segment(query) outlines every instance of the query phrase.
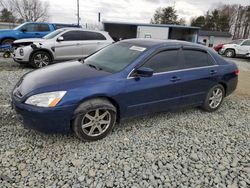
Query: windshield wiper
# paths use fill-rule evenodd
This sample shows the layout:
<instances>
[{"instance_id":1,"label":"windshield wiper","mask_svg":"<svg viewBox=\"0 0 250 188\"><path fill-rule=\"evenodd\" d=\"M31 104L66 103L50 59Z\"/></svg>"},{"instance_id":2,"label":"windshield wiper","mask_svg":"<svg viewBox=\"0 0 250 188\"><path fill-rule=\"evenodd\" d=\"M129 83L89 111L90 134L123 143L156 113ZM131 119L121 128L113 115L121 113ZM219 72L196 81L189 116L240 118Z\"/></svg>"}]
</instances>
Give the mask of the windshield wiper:
<instances>
[{"instance_id":1,"label":"windshield wiper","mask_svg":"<svg viewBox=\"0 0 250 188\"><path fill-rule=\"evenodd\" d=\"M91 64L87 64L89 67L94 68L97 70L103 70L95 65Z\"/></svg>"}]
</instances>

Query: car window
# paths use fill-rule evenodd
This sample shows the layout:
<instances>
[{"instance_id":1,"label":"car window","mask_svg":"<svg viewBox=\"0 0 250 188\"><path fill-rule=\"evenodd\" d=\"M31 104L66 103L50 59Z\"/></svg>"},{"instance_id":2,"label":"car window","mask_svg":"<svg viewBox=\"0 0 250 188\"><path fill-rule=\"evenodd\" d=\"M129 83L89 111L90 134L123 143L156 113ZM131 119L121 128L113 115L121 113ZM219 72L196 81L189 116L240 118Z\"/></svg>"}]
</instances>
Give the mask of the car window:
<instances>
[{"instance_id":1,"label":"car window","mask_svg":"<svg viewBox=\"0 0 250 188\"><path fill-rule=\"evenodd\" d=\"M242 45L243 46L250 46L250 40L247 40L243 42Z\"/></svg>"},{"instance_id":2,"label":"car window","mask_svg":"<svg viewBox=\"0 0 250 188\"><path fill-rule=\"evenodd\" d=\"M113 73L118 72L122 70L138 58L146 49L145 47L135 46L133 44L125 43L116 43L114 44L104 48L96 53L85 59L85 63L88 65L93 65L100 68L105 71Z\"/></svg>"},{"instance_id":3,"label":"car window","mask_svg":"<svg viewBox=\"0 0 250 188\"><path fill-rule=\"evenodd\" d=\"M80 31L69 31L67 32L62 35L64 39L64 41L70 41L81 40L81 35Z\"/></svg>"},{"instance_id":4,"label":"car window","mask_svg":"<svg viewBox=\"0 0 250 188\"><path fill-rule=\"evenodd\" d=\"M194 50L183 50L184 63L183 68L194 68L198 67L209 66L214 65L214 61L209 53L208 53L204 51Z\"/></svg>"},{"instance_id":5,"label":"car window","mask_svg":"<svg viewBox=\"0 0 250 188\"><path fill-rule=\"evenodd\" d=\"M37 28L38 30L37 25L38 24L34 24L30 23L25 25L20 29L26 30L26 32L34 32L38 31Z\"/></svg>"},{"instance_id":6,"label":"car window","mask_svg":"<svg viewBox=\"0 0 250 188\"><path fill-rule=\"evenodd\" d=\"M101 33L93 32L86 32L88 31L84 32L84 40L106 40L106 39Z\"/></svg>"},{"instance_id":7,"label":"car window","mask_svg":"<svg viewBox=\"0 0 250 188\"><path fill-rule=\"evenodd\" d=\"M150 58L143 66L149 68L153 69L154 71L154 73L158 73L163 72L176 70L180 68L179 65L178 55L178 51L176 50L167 50L169 51L164 51L157 54Z\"/></svg>"},{"instance_id":8,"label":"car window","mask_svg":"<svg viewBox=\"0 0 250 188\"><path fill-rule=\"evenodd\" d=\"M84 40L106 40L106 38L101 34L96 32L80 31L70 31L62 35L63 36L65 41Z\"/></svg>"},{"instance_id":9,"label":"car window","mask_svg":"<svg viewBox=\"0 0 250 188\"><path fill-rule=\"evenodd\" d=\"M50 31L49 25L47 24L37 24L37 30L40 32L46 32Z\"/></svg>"}]
</instances>

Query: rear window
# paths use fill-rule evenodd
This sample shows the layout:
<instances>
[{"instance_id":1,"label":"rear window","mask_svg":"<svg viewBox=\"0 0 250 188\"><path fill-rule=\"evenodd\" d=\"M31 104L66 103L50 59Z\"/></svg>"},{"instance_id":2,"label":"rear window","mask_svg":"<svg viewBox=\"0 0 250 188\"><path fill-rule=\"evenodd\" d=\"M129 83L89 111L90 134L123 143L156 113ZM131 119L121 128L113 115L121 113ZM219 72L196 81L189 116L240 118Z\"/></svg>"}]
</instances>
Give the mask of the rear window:
<instances>
[{"instance_id":1,"label":"rear window","mask_svg":"<svg viewBox=\"0 0 250 188\"><path fill-rule=\"evenodd\" d=\"M183 50L184 62L185 62L183 66L185 67L183 68L194 68L199 67L210 66L214 65L214 61L209 53L205 52L206 51L194 50Z\"/></svg>"}]
</instances>

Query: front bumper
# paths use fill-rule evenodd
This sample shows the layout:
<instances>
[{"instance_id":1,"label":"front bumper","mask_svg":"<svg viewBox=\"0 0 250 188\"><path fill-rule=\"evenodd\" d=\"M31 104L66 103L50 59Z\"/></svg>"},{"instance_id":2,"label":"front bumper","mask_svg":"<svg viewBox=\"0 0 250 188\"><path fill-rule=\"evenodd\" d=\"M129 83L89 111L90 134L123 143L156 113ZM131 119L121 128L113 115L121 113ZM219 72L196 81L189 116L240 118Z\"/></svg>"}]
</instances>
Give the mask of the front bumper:
<instances>
[{"instance_id":1,"label":"front bumper","mask_svg":"<svg viewBox=\"0 0 250 188\"><path fill-rule=\"evenodd\" d=\"M34 129L41 132L48 133L67 133L71 132L70 124L73 117L74 111L76 107L76 105L51 108L45 108L33 106L21 103L17 101L13 100L12 101L12 105L16 112L19 120L22 122L25 128L29 128Z\"/></svg>"}]
</instances>

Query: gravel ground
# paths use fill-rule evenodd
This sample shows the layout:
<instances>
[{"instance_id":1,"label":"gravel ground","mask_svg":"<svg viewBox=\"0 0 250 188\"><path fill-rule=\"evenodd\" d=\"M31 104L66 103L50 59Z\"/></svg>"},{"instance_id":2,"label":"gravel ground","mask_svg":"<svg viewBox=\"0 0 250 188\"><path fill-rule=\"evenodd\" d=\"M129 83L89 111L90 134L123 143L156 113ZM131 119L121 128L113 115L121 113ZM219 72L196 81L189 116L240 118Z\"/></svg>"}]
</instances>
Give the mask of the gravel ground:
<instances>
[{"instance_id":1,"label":"gravel ground","mask_svg":"<svg viewBox=\"0 0 250 188\"><path fill-rule=\"evenodd\" d=\"M120 123L115 127L113 132L104 139L96 142L81 142L72 135L47 135L23 128L16 118L15 114L9 106L9 94L19 77L31 69L19 66L10 61L0 60L0 179L1 187L108 187L203 187L226 187L230 188L243 187L250 187L250 93L242 87L234 94L226 98L221 108L216 113L208 113L195 109L188 109L184 111L161 113ZM250 76L250 60L236 60L241 70ZM250 78L248 77L241 77L240 81Z\"/></svg>"}]
</instances>

